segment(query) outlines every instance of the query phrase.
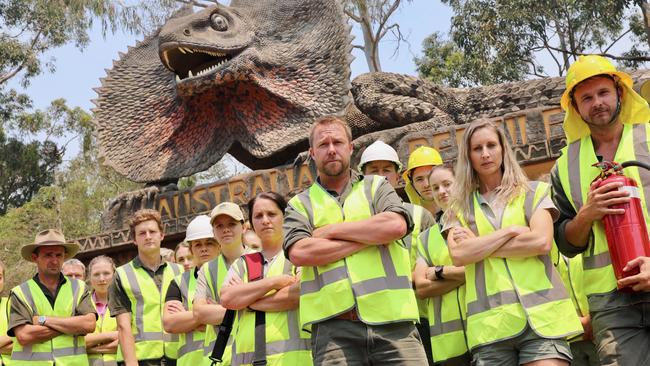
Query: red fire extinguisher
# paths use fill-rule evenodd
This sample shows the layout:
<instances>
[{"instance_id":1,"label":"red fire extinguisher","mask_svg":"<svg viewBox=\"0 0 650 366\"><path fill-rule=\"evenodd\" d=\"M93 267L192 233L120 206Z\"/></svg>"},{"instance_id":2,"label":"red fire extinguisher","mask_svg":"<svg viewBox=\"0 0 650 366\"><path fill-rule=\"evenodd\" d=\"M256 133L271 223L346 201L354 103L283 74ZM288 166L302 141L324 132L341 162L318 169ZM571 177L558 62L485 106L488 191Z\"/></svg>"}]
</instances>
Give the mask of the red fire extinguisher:
<instances>
[{"instance_id":1,"label":"red fire extinguisher","mask_svg":"<svg viewBox=\"0 0 650 366\"><path fill-rule=\"evenodd\" d=\"M610 183L619 182L624 185L618 189L629 192L630 202L609 206L613 209L625 209L625 214L607 215L602 218L606 234L610 255L616 278L620 279L638 274L638 267L624 273L623 269L629 261L641 256L650 256L650 240L645 220L639 192L640 188L635 180L623 174L623 169L630 166L636 166L650 170L649 164L636 161L629 161L621 164L606 161L592 165L601 168L601 173L595 180L601 179L597 187ZM618 289L627 292L632 292L631 286Z\"/></svg>"}]
</instances>

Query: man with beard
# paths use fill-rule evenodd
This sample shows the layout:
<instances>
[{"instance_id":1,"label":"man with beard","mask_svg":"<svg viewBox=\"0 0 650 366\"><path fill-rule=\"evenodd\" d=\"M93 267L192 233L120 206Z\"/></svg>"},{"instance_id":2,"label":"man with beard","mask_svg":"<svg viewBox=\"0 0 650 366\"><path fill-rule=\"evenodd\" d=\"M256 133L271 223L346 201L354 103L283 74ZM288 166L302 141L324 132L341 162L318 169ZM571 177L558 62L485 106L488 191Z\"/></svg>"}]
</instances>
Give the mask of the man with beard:
<instances>
[{"instance_id":1,"label":"man with beard","mask_svg":"<svg viewBox=\"0 0 650 366\"><path fill-rule=\"evenodd\" d=\"M600 160L622 162L636 160L648 163L650 159L650 109L646 101L632 89L633 81L629 75L618 71L607 59L594 55L581 57L569 68L566 79L566 89L560 102L565 112L564 128L568 144L552 171L553 199L561 214L555 225L555 240L561 252L570 257L583 252L583 291L587 295L591 322L583 320L586 336L592 329L602 365L650 365L650 353L640 351L650 344L650 282L650 257L639 257L629 262L623 271L639 271L639 273L617 281L613 269L602 219L606 215L619 215L625 213L624 209L611 207L630 201L631 195L641 198L646 224L650 223L647 203L650 198L650 172L634 167L625 168L624 173L639 183L639 189L622 188L622 183L610 183L597 188L598 182L592 183L599 175L600 169L592 165ZM617 287L634 291L618 292Z\"/></svg>"},{"instance_id":2,"label":"man with beard","mask_svg":"<svg viewBox=\"0 0 650 366\"><path fill-rule=\"evenodd\" d=\"M399 240L412 230L413 220L393 188L382 176L361 176L349 168L352 151L351 131L345 122L338 117L326 116L316 121L310 130L310 156L316 164L318 176L314 184L290 200L284 224L284 253L295 266L302 266L300 306L300 319L302 327L311 327L314 365L427 365L426 356L414 324L419 317L414 293L411 287L411 271L408 251Z\"/></svg>"}]
</instances>

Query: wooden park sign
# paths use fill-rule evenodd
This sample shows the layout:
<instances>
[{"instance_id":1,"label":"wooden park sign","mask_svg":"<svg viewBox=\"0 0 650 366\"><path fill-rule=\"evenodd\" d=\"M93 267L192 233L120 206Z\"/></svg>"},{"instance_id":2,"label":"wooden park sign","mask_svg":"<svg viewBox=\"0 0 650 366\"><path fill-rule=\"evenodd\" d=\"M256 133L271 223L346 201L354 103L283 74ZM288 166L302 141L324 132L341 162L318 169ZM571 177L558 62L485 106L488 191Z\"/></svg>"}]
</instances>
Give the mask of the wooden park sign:
<instances>
[{"instance_id":1,"label":"wooden park sign","mask_svg":"<svg viewBox=\"0 0 650 366\"><path fill-rule=\"evenodd\" d=\"M82 257L93 256L102 252L120 250L131 242L126 224L126 218L135 211L142 208L153 208L160 212L164 222L166 237L181 240L187 225L196 215L209 213L212 208L221 202L230 201L243 206L257 193L272 190L290 197L310 186L316 178L315 168L308 162L295 165L286 165L266 170L259 170L185 190L166 192L159 192L157 188L151 188L116 199L103 216L104 232L98 235L82 238L75 240L81 245ZM564 134L561 126L564 114L559 107L546 107L526 110L505 115L493 120L504 128L515 150L516 156L531 178L547 173L565 144ZM397 131L382 131L379 138L395 147L402 161L407 161L409 153L423 144L438 149L446 162L456 158L458 144L462 141L463 133L467 124L445 127L436 131L428 130L404 133ZM367 144L357 147L355 142L355 151L351 164L352 168L356 167L361 153Z\"/></svg>"}]
</instances>

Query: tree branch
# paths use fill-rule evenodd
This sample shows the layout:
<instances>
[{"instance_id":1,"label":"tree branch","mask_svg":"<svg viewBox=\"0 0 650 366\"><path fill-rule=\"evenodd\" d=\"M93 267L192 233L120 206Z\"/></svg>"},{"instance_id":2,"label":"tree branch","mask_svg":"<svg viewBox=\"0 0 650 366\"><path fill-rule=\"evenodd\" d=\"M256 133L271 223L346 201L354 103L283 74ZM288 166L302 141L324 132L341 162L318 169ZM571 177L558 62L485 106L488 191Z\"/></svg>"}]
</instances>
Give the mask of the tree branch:
<instances>
[{"instance_id":1,"label":"tree branch","mask_svg":"<svg viewBox=\"0 0 650 366\"><path fill-rule=\"evenodd\" d=\"M615 60L622 61L646 62L650 61L650 56L636 56L632 57L624 56L619 56L606 53L605 52L601 53L596 53L576 52L560 48L555 47L548 45L548 48L555 51L570 54L574 56L593 55L597 55Z\"/></svg>"},{"instance_id":2,"label":"tree branch","mask_svg":"<svg viewBox=\"0 0 650 366\"><path fill-rule=\"evenodd\" d=\"M384 28L389 19L395 11L396 11L400 4L401 0L395 0L385 14L381 14L381 19L379 19L379 24L377 28L376 35L376 39L378 43L386 33L387 29ZM383 3L382 6L383 8Z\"/></svg>"},{"instance_id":3,"label":"tree branch","mask_svg":"<svg viewBox=\"0 0 650 366\"><path fill-rule=\"evenodd\" d=\"M610 49L612 47L620 40L626 35L632 31L632 30L630 27L628 30L623 33L618 37L603 51L601 51L607 53Z\"/></svg>"},{"instance_id":4,"label":"tree branch","mask_svg":"<svg viewBox=\"0 0 650 366\"><path fill-rule=\"evenodd\" d=\"M25 66L28 60L24 60L17 68L10 72L6 74L2 75L0 75L0 85L4 83L18 74ZM30 47L29 49L33 51L35 49L38 42L41 36L42 32L39 30L35 35L31 42L30 43Z\"/></svg>"},{"instance_id":5,"label":"tree branch","mask_svg":"<svg viewBox=\"0 0 650 366\"><path fill-rule=\"evenodd\" d=\"M362 19L353 13L353 12L346 8L344 8L344 12L349 18L358 23L362 23Z\"/></svg>"}]
</instances>

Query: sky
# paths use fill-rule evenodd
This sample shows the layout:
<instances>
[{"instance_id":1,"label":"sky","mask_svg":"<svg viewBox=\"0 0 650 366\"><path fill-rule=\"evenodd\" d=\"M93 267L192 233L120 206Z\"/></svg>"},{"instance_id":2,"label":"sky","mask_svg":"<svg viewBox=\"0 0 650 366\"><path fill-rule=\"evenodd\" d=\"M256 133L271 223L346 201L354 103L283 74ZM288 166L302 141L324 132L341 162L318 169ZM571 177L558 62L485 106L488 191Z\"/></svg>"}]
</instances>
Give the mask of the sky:
<instances>
[{"instance_id":1,"label":"sky","mask_svg":"<svg viewBox=\"0 0 650 366\"><path fill-rule=\"evenodd\" d=\"M65 98L71 106L79 106L87 110L95 106L90 101L98 95L92 90L100 85L100 78L106 75L105 70L112 66L112 60L119 58L118 52L127 52L127 46L132 46L141 37L121 33L113 35L109 33L104 40L98 30L93 30L89 45L82 51L70 45L56 49L46 55L47 58L55 57L56 72L46 73L32 80L30 86L24 91L32 97L37 108L47 107L52 99ZM403 32L408 38L409 44L401 44L399 53L393 57L395 43L389 34L380 46L380 55L383 71L417 75L413 57L421 54L421 45L424 38L435 31L449 32L451 9L437 1L427 0L414 0L410 2L403 0L401 7L394 16L393 21L399 23ZM361 51L355 49L353 54L356 58L352 65L352 77L368 71L366 61ZM361 33L355 32L358 43L362 40ZM12 86L16 87L18 82L14 82Z\"/></svg>"}]
</instances>

